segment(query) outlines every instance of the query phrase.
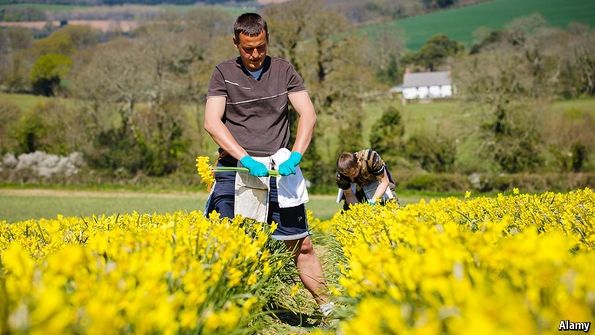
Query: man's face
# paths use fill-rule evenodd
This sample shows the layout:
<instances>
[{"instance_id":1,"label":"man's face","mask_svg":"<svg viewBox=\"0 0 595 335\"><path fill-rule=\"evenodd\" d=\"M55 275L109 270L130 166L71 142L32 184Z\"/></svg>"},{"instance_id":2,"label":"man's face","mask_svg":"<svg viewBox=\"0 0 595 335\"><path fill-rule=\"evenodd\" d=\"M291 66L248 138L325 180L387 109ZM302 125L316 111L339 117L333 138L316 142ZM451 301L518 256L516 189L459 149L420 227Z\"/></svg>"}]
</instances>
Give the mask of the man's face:
<instances>
[{"instance_id":1,"label":"man's face","mask_svg":"<svg viewBox=\"0 0 595 335\"><path fill-rule=\"evenodd\" d=\"M256 71L262 67L266 56L267 46L266 34L263 30L258 36L250 36L243 34L239 34L239 41L234 41L235 44L239 51L243 63L246 68L251 71Z\"/></svg>"}]
</instances>

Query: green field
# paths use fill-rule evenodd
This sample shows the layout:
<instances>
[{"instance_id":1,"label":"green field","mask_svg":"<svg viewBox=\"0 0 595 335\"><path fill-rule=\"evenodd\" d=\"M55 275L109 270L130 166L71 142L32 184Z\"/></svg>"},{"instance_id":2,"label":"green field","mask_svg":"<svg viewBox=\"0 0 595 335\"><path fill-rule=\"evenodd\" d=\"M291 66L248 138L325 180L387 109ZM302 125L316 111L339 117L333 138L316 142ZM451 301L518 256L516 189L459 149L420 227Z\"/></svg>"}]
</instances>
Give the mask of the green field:
<instances>
[{"instance_id":1,"label":"green field","mask_svg":"<svg viewBox=\"0 0 595 335\"><path fill-rule=\"evenodd\" d=\"M49 218L54 218L58 215L71 216L81 216L122 214L136 212L150 214L172 212L180 210L185 211L203 210L207 196L204 192L153 193L124 191L79 191L52 189L31 189L1 188L0 193L0 220L12 222L30 219ZM307 208L311 210L317 218L329 219L341 206L335 202L335 196L325 195L311 195ZM407 202L420 200L420 196L415 195L407 196Z\"/></svg>"},{"instance_id":2,"label":"green field","mask_svg":"<svg viewBox=\"0 0 595 335\"><path fill-rule=\"evenodd\" d=\"M31 95L23 94L12 94L0 93L0 100L6 102L13 104L20 108L21 112L26 112L32 109L39 104L46 103L55 99L61 99L59 98L52 98L40 96Z\"/></svg>"},{"instance_id":3,"label":"green field","mask_svg":"<svg viewBox=\"0 0 595 335\"><path fill-rule=\"evenodd\" d=\"M473 34L476 29L483 26L495 29L501 28L514 19L536 13L540 13L550 25L565 27L569 22L577 21L595 27L595 0L494 0L483 3L466 7L440 11L424 15L364 26L359 29L370 37L379 36L379 32L385 30L402 29L405 34L407 48L417 50L432 36L438 34L445 34L452 39L460 41L469 46L473 41Z\"/></svg>"},{"instance_id":4,"label":"green field","mask_svg":"<svg viewBox=\"0 0 595 335\"><path fill-rule=\"evenodd\" d=\"M171 212L180 210L185 211L203 210L207 194L202 192L151 193L124 191L79 191L51 189L0 188L0 220L15 222L29 219L54 218L58 215L71 216L81 216L122 214L136 212L149 214ZM335 195L310 195L310 200L306 207L313 212L314 216L321 219L328 219L340 209L342 205L336 203ZM449 194L435 194L409 191L405 193L398 192L401 205L418 202L422 199L427 200L446 196Z\"/></svg>"}]
</instances>

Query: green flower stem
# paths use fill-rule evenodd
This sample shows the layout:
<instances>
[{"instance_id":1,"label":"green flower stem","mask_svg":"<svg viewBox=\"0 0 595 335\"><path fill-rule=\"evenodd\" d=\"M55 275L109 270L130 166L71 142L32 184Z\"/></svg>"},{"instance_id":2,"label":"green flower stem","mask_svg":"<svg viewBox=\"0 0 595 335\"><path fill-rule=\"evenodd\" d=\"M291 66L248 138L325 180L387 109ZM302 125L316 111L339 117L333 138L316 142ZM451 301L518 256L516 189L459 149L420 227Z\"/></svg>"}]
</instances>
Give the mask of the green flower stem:
<instances>
[{"instance_id":1,"label":"green flower stem","mask_svg":"<svg viewBox=\"0 0 595 335\"><path fill-rule=\"evenodd\" d=\"M239 167L216 167L212 169L215 172L243 172L245 173L249 171L247 168ZM280 176L278 171L276 170L269 170L269 175L277 177Z\"/></svg>"}]
</instances>

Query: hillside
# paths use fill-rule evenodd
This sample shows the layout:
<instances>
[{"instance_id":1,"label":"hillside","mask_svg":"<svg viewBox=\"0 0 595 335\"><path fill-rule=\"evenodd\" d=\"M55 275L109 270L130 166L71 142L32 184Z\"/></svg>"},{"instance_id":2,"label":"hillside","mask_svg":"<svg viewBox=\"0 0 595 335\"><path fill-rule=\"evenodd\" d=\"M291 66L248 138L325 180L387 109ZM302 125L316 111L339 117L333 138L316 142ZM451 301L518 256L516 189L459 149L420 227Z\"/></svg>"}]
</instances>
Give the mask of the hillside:
<instances>
[{"instance_id":1,"label":"hillside","mask_svg":"<svg viewBox=\"0 0 595 335\"><path fill-rule=\"evenodd\" d=\"M418 50L428 38L436 34L442 33L469 46L473 41L473 34L476 29L483 26L498 29L504 26L513 19L524 16L539 13L546 19L549 24L556 26L565 26L571 22L577 21L595 27L595 1L591 0L494 0L488 2L466 7L440 11L418 16L381 23L362 26L360 30L371 37L379 36L378 32L383 30L402 29L405 33L407 49Z\"/></svg>"}]
</instances>

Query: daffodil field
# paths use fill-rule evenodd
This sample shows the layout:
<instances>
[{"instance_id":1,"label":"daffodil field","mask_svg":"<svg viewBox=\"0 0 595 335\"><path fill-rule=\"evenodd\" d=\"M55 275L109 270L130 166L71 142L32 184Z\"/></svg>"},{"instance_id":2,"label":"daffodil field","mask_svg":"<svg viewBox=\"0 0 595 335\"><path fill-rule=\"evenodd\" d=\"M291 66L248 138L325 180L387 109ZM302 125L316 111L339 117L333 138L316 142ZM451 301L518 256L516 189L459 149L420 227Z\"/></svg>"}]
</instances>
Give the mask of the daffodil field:
<instances>
[{"instance_id":1,"label":"daffodil field","mask_svg":"<svg viewBox=\"0 0 595 335\"><path fill-rule=\"evenodd\" d=\"M515 189L512 195L489 198L480 197L461 200L450 198L428 203L422 202L402 208L395 205L380 207L360 205L345 213L336 215L331 222L323 223L323 229L336 236L343 250L345 261L340 267L341 275L337 288L339 295L352 302L355 310L352 317L341 324L344 334L524 334L557 333L560 320L593 322L595 318L595 259L594 254L595 194L589 189L562 194L546 193L538 195L521 194Z\"/></svg>"},{"instance_id":2,"label":"daffodil field","mask_svg":"<svg viewBox=\"0 0 595 335\"><path fill-rule=\"evenodd\" d=\"M595 194L589 188L566 193L522 194L518 192L490 197L449 198L399 207L396 203L383 206L358 205L325 221L309 217L314 234L330 241L321 257L338 259L325 269L336 310L330 317L337 322L325 320L317 326L301 329L300 333L339 334L536 334L557 332L561 320L594 322L595 310L594 222ZM175 214L133 214L82 218L62 217L13 223L0 222L0 333L47 334L236 334L261 333L266 326L262 321L267 301L278 299L280 290L292 290L284 299L293 299L295 284L287 282L293 265L289 253L269 238L275 227L239 218L230 221L213 215L207 218L198 212Z\"/></svg>"},{"instance_id":3,"label":"daffodil field","mask_svg":"<svg viewBox=\"0 0 595 335\"><path fill-rule=\"evenodd\" d=\"M13 224L0 223L0 246L2 267L0 282L0 332L40 334L120 334L124 333L137 334L157 333L170 334L228 334L249 332L253 315L258 313L274 279L288 261L286 253L268 246L273 227L239 219L222 221L215 215L208 219L198 212L160 215L131 215L85 218L60 217L54 220L27 221Z\"/></svg>"}]
</instances>

